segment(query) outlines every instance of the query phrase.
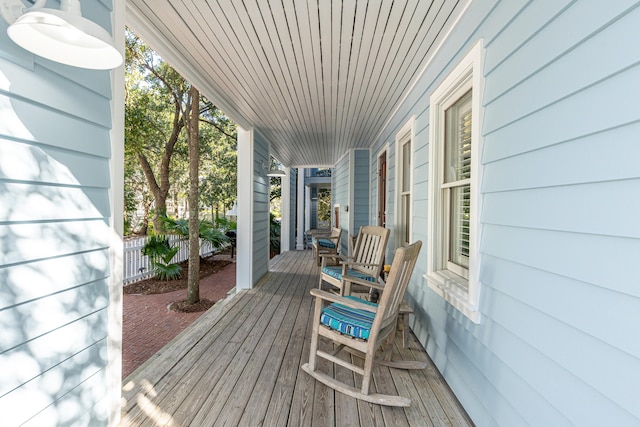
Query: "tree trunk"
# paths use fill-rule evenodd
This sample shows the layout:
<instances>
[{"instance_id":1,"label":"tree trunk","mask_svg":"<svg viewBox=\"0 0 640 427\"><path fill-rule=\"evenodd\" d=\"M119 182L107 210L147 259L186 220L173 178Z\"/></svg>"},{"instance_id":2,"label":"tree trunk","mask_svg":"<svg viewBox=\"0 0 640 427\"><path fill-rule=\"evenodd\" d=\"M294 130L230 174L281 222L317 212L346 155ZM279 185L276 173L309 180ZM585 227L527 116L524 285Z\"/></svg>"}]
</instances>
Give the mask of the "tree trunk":
<instances>
[{"instance_id":1,"label":"tree trunk","mask_svg":"<svg viewBox=\"0 0 640 427\"><path fill-rule=\"evenodd\" d=\"M153 169L149 163L148 159L141 153L136 154L154 199L155 207L153 218L154 231L157 233L162 233L163 227L160 217L166 215L166 202L170 189L170 165L180 133L184 125L184 119L181 115L181 107L177 100L174 106L173 125L172 132L164 147L163 155L161 159L158 180L154 174Z\"/></svg>"},{"instance_id":2,"label":"tree trunk","mask_svg":"<svg viewBox=\"0 0 640 427\"><path fill-rule=\"evenodd\" d=\"M188 129L189 179L190 182L188 195L189 217L189 252L187 304L194 304L199 302L199 269L200 265L199 246L199 221L198 200L199 192L198 188L199 182L199 91L192 85L190 90L191 106L191 112Z\"/></svg>"}]
</instances>

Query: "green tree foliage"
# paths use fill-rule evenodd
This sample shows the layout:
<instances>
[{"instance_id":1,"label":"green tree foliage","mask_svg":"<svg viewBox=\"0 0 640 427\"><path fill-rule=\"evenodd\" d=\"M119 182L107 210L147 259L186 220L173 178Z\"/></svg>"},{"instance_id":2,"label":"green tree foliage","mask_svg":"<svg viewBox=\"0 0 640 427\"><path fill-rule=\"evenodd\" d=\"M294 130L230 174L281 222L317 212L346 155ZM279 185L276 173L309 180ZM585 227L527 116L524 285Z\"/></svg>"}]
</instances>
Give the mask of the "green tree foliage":
<instances>
[{"instance_id":1,"label":"green tree foliage","mask_svg":"<svg viewBox=\"0 0 640 427\"><path fill-rule=\"evenodd\" d=\"M221 249L229 240L223 232L209 221L205 220L199 220L199 237L208 242L216 249ZM186 219L175 219L167 217L163 217L162 220L167 231L173 233L177 234L186 238L189 234L189 221Z\"/></svg>"},{"instance_id":2,"label":"green tree foliage","mask_svg":"<svg viewBox=\"0 0 640 427\"><path fill-rule=\"evenodd\" d=\"M331 190L323 188L318 190L317 213L317 218L319 222L331 224L331 213L332 209L331 204Z\"/></svg>"},{"instance_id":3,"label":"green tree foliage","mask_svg":"<svg viewBox=\"0 0 640 427\"><path fill-rule=\"evenodd\" d=\"M280 252L281 240L280 242L281 229L281 225L279 221L272 212L270 215L270 251L271 257L279 254Z\"/></svg>"},{"instance_id":4,"label":"green tree foliage","mask_svg":"<svg viewBox=\"0 0 640 427\"><path fill-rule=\"evenodd\" d=\"M162 232L161 216L169 214L175 216L183 215L186 208L187 190L189 186L186 121L189 116L188 108L191 104L189 83L130 31L126 33L125 105L125 222L128 233L147 234L149 227L149 215L153 215L153 229L158 233ZM237 135L236 125L209 101L199 96L200 128L199 208L212 211L212 220L232 206L236 197Z\"/></svg>"},{"instance_id":5,"label":"green tree foliage","mask_svg":"<svg viewBox=\"0 0 640 427\"><path fill-rule=\"evenodd\" d=\"M186 106L189 102L188 95L189 84L175 70L162 60L138 38L130 32L126 36L125 120L125 154L137 158L140 168L146 179L148 188L154 199L154 228L159 231L161 226L158 217L166 212L166 202L170 187L170 173L172 160L182 136L182 131L185 125Z\"/></svg>"},{"instance_id":6,"label":"green tree foliage","mask_svg":"<svg viewBox=\"0 0 640 427\"><path fill-rule=\"evenodd\" d=\"M208 208L211 213L211 221L214 221L231 207L236 199L237 189L237 132L235 124L231 123L219 110L210 104L205 103L201 116L201 123L205 123L201 128L201 139L202 143L200 149L202 163L200 169L200 202L202 206Z\"/></svg>"}]
</instances>

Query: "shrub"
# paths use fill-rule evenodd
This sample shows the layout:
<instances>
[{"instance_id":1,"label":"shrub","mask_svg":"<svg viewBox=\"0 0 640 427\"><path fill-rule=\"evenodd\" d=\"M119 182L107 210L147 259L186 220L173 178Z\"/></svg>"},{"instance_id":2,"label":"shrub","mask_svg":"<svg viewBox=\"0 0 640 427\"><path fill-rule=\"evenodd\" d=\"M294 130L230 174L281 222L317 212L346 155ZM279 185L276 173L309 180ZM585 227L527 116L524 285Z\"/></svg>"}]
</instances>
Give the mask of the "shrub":
<instances>
[{"instance_id":1,"label":"shrub","mask_svg":"<svg viewBox=\"0 0 640 427\"><path fill-rule=\"evenodd\" d=\"M156 236L154 235L149 238L142 251L143 254L149 257L153 270L159 280L170 280L182 277L182 268L179 264L171 263L171 260L179 250L179 247L171 247L167 236Z\"/></svg>"}]
</instances>

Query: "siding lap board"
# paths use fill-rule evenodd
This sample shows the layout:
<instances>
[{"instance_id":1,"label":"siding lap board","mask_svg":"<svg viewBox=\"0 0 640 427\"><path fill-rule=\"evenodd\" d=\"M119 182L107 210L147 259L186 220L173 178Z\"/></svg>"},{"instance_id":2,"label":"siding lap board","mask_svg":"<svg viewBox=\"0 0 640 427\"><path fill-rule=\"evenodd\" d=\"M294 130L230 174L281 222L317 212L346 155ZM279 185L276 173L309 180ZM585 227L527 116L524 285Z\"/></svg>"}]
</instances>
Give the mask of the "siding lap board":
<instances>
[{"instance_id":1,"label":"siding lap board","mask_svg":"<svg viewBox=\"0 0 640 427\"><path fill-rule=\"evenodd\" d=\"M106 365L107 361L107 324L110 228L109 217L111 97L110 73L71 68L38 58L15 46L6 37L6 22L0 21L0 108L2 112L0 123L0 327L3 332L0 338L0 412L3 425L90 425L104 425L108 422ZM83 2L83 14L102 22L110 22L110 10L102 2Z\"/></svg>"},{"instance_id":2,"label":"siding lap board","mask_svg":"<svg viewBox=\"0 0 640 427\"><path fill-rule=\"evenodd\" d=\"M469 7L402 104L372 145L373 154L389 143L388 223L394 224L395 135L411 114L416 117L414 184L413 239L427 240L427 222L429 95L479 37L485 40L482 132L483 136L481 198L481 323L476 325L428 288L422 275L426 269L427 254L422 253L406 297L414 308L413 329L477 426L547 425L606 425L629 426L640 424L640 408L635 390L640 379L640 353L634 329L638 323L638 281L635 267L640 249L637 194L640 187L639 103L640 62L634 41L640 39L640 2L516 1L512 2L472 2ZM371 158L371 210L376 208L375 156Z\"/></svg>"}]
</instances>

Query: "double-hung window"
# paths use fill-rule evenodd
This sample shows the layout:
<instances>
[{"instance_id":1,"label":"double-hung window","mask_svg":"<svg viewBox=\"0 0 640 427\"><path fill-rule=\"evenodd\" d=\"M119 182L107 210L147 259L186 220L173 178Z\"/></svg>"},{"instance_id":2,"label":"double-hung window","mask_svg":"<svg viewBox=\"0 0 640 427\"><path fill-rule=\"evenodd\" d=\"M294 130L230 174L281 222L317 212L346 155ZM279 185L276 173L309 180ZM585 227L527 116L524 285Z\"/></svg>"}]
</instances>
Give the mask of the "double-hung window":
<instances>
[{"instance_id":1,"label":"double-hung window","mask_svg":"<svg viewBox=\"0 0 640 427\"><path fill-rule=\"evenodd\" d=\"M480 166L480 112L482 43L478 42L471 51L436 89L430 97L430 134L429 237L428 242L429 254L426 277L429 287L475 322L480 320L479 304L480 283L478 279L479 253L479 213L480 205L479 188Z\"/></svg>"},{"instance_id":2,"label":"double-hung window","mask_svg":"<svg viewBox=\"0 0 640 427\"><path fill-rule=\"evenodd\" d=\"M397 246L408 246L411 242L412 198L412 152L413 118L402 127L396 136L396 148L398 175L397 189L398 193L397 230Z\"/></svg>"}]
</instances>

